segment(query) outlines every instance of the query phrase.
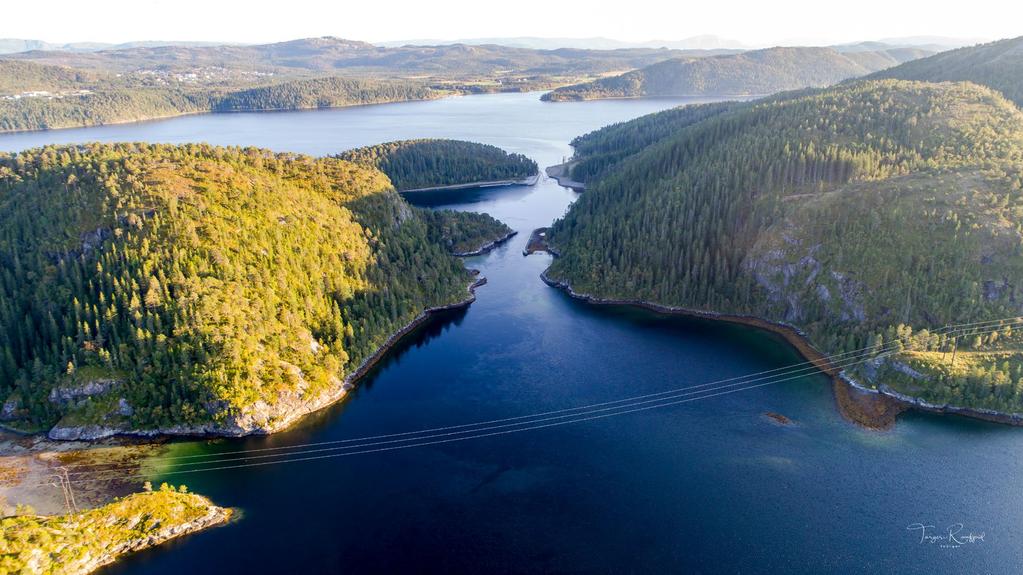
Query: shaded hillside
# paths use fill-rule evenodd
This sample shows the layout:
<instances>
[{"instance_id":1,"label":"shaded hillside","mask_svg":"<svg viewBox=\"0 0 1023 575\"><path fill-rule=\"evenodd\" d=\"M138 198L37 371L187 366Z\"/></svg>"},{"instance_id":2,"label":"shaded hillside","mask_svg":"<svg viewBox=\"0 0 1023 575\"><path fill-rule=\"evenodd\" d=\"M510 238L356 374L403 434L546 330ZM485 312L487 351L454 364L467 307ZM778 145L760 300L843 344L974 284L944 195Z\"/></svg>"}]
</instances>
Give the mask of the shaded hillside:
<instances>
[{"instance_id":1,"label":"shaded hillside","mask_svg":"<svg viewBox=\"0 0 1023 575\"><path fill-rule=\"evenodd\" d=\"M917 60L877 73L873 77L937 82L944 81L968 81L987 86L999 91L1019 106L1023 106L1023 36L1017 38L1007 39L985 44L943 52L923 59Z\"/></svg>"},{"instance_id":2,"label":"shaded hillside","mask_svg":"<svg viewBox=\"0 0 1023 575\"><path fill-rule=\"evenodd\" d=\"M643 300L690 309L754 315L798 325L823 351L834 354L903 340L908 351L894 361L883 361L850 370L868 382L896 384L902 391L934 401L1023 411L1023 357L1018 330L963 340L961 349L972 356L953 370L939 360L952 343L927 331L952 323L1019 315L1023 297L1023 116L1020 111L994 91L973 85L885 81L856 83L749 103L663 113L664 122L676 126L628 157L619 158L587 183L587 190L550 232L550 240L561 255L547 273L553 280L570 283L575 291L600 297ZM602 152L608 139L626 140L658 122L657 114L583 137L576 143L582 163Z\"/></svg>"},{"instance_id":3,"label":"shaded hillside","mask_svg":"<svg viewBox=\"0 0 1023 575\"><path fill-rule=\"evenodd\" d=\"M620 75L583 84L556 89L542 97L549 101L583 100L605 98L716 95L762 95L803 88L825 86L899 64L914 53L910 51L864 51L841 53L831 48L795 47L758 50L739 54L698 59L673 59Z\"/></svg>"},{"instance_id":4,"label":"shaded hillside","mask_svg":"<svg viewBox=\"0 0 1023 575\"><path fill-rule=\"evenodd\" d=\"M273 429L341 392L341 383L396 332L427 308L465 301L470 275L436 238L430 222L397 195L386 176L378 170L336 159L320 159L261 150L190 145L96 145L53 147L0 156L0 392L3 424L28 429L75 429L86 424L114 430L160 429L178 432L246 433Z\"/></svg>"}]
</instances>

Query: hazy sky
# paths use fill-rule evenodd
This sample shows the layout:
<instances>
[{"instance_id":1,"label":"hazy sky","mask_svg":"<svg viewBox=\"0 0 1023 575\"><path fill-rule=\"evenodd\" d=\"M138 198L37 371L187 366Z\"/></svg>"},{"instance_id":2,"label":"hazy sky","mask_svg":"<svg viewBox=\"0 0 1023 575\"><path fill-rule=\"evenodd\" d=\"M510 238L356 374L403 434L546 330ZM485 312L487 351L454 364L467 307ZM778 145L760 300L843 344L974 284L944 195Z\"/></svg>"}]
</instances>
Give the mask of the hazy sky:
<instances>
[{"instance_id":1,"label":"hazy sky","mask_svg":"<svg viewBox=\"0 0 1023 575\"><path fill-rule=\"evenodd\" d=\"M1023 35L1023 3L1018 0L910 0L762 0L758 1L690 0L518 0L497 2L482 0L272 0L51 0L32 2L5 2L0 19L0 37L41 39L54 42L85 41L120 42L134 40L203 40L254 43L327 35L370 41L411 39L519 36L576 37L601 36L633 41L653 39L674 40L697 35L711 34L753 45L808 43L822 44L900 36L933 35L990 39Z\"/></svg>"}]
</instances>

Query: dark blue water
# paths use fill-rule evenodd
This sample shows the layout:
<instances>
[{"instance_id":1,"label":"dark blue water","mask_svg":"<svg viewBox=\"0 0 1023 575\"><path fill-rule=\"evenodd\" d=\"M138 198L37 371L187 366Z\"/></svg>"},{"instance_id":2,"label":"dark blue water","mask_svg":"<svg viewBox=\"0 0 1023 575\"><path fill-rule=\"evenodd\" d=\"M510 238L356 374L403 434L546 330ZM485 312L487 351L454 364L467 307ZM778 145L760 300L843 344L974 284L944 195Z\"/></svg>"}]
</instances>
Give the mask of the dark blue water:
<instances>
[{"instance_id":1,"label":"dark blue water","mask_svg":"<svg viewBox=\"0 0 1023 575\"><path fill-rule=\"evenodd\" d=\"M681 405L566 426L417 448L258 468L227 470L166 478L243 511L241 520L125 559L107 573L390 573L394 572L823 573L1018 573L1023 565L1023 431L965 420L910 414L890 432L864 431L840 419L826 378L815 376ZM574 301L538 281L549 257L520 255L529 232L561 215L575 195L549 182L540 185L425 197L416 201L490 213L521 232L510 243L487 255L466 260L490 279L469 310L448 315L410 338L342 404L311 417L293 430L269 438L177 444L171 455L230 451L359 437L508 417L616 399L775 368L799 361L794 351L772 336L743 327L667 318L624 308L594 308ZM542 166L560 162L575 135L678 103L667 100L544 104L531 94L487 96L317 112L199 116L145 124L0 137L0 150L86 140L206 141L323 154L388 140L421 137L452 137L480 141L529 155ZM906 527L919 521L941 530L959 522L985 540L953 549L925 543ZM779 411L797 422L792 428L775 425L762 414Z\"/></svg>"}]
</instances>

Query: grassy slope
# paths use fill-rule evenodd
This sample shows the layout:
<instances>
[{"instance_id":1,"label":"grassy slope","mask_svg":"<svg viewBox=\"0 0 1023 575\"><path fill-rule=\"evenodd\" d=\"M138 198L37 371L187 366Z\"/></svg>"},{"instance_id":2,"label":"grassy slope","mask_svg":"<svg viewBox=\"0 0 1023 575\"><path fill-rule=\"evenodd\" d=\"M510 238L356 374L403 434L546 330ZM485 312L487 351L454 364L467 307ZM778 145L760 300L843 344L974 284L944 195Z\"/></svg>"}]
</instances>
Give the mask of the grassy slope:
<instances>
[{"instance_id":1,"label":"grassy slope","mask_svg":"<svg viewBox=\"0 0 1023 575\"><path fill-rule=\"evenodd\" d=\"M902 324L916 328L1019 314L1019 287L1023 286L1021 162L1023 158L1023 114L992 91L969 84L860 83L739 106L700 122L686 124L632 156L617 160L553 229L552 241L563 255L549 270L553 278L570 281L577 291L613 298L636 298L697 309L752 314L800 325L825 352L842 352L907 333ZM1018 364L986 364L962 379L934 377L926 384L897 377L886 379L928 399L1022 411L1023 399ZM580 147L600 149L600 139L627 137L629 124L584 138ZM966 342L981 349L1015 349L1018 334L995 341ZM921 339L920 348L939 348L944 342ZM656 115L636 122L657 123Z\"/></svg>"}]
</instances>

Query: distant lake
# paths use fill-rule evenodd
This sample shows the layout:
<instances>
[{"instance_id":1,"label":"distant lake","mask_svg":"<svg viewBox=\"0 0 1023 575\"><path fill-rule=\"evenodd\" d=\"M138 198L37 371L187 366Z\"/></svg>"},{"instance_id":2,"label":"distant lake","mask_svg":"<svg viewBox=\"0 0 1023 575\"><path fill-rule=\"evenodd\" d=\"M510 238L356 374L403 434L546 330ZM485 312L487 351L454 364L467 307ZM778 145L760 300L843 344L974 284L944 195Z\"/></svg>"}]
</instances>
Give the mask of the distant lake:
<instances>
[{"instance_id":1,"label":"distant lake","mask_svg":"<svg viewBox=\"0 0 1023 575\"><path fill-rule=\"evenodd\" d=\"M850 425L837 412L828 379L815 376L675 406L564 426L401 450L280 465L166 477L243 512L240 521L129 557L103 573L175 574L274 573L595 573L1018 573L1023 555L1023 430L955 418L908 413L891 432L871 432ZM550 257L521 255L530 231L560 217L577 195L547 180L536 185L412 197L423 204L490 213L521 232L510 243L487 255L465 260L489 279L470 308L433 323L402 346L343 403L309 418L295 429L269 438L176 443L171 454L190 455L339 440L498 419L610 401L772 369L801 361L793 350L771 335L743 327L661 317L629 308L595 308L576 302L537 279ZM399 139L441 137L475 140L524 154L546 167L571 154L570 139L593 129L694 100L629 100L557 104L540 102L537 94L501 94L322 111L191 116L149 123L0 136L0 151L55 143L94 141L206 142L326 155L353 147ZM932 524L934 536L959 523L985 540L955 548L922 542L912 523ZM791 427L777 425L762 414L777 411L795 421Z\"/></svg>"}]
</instances>

